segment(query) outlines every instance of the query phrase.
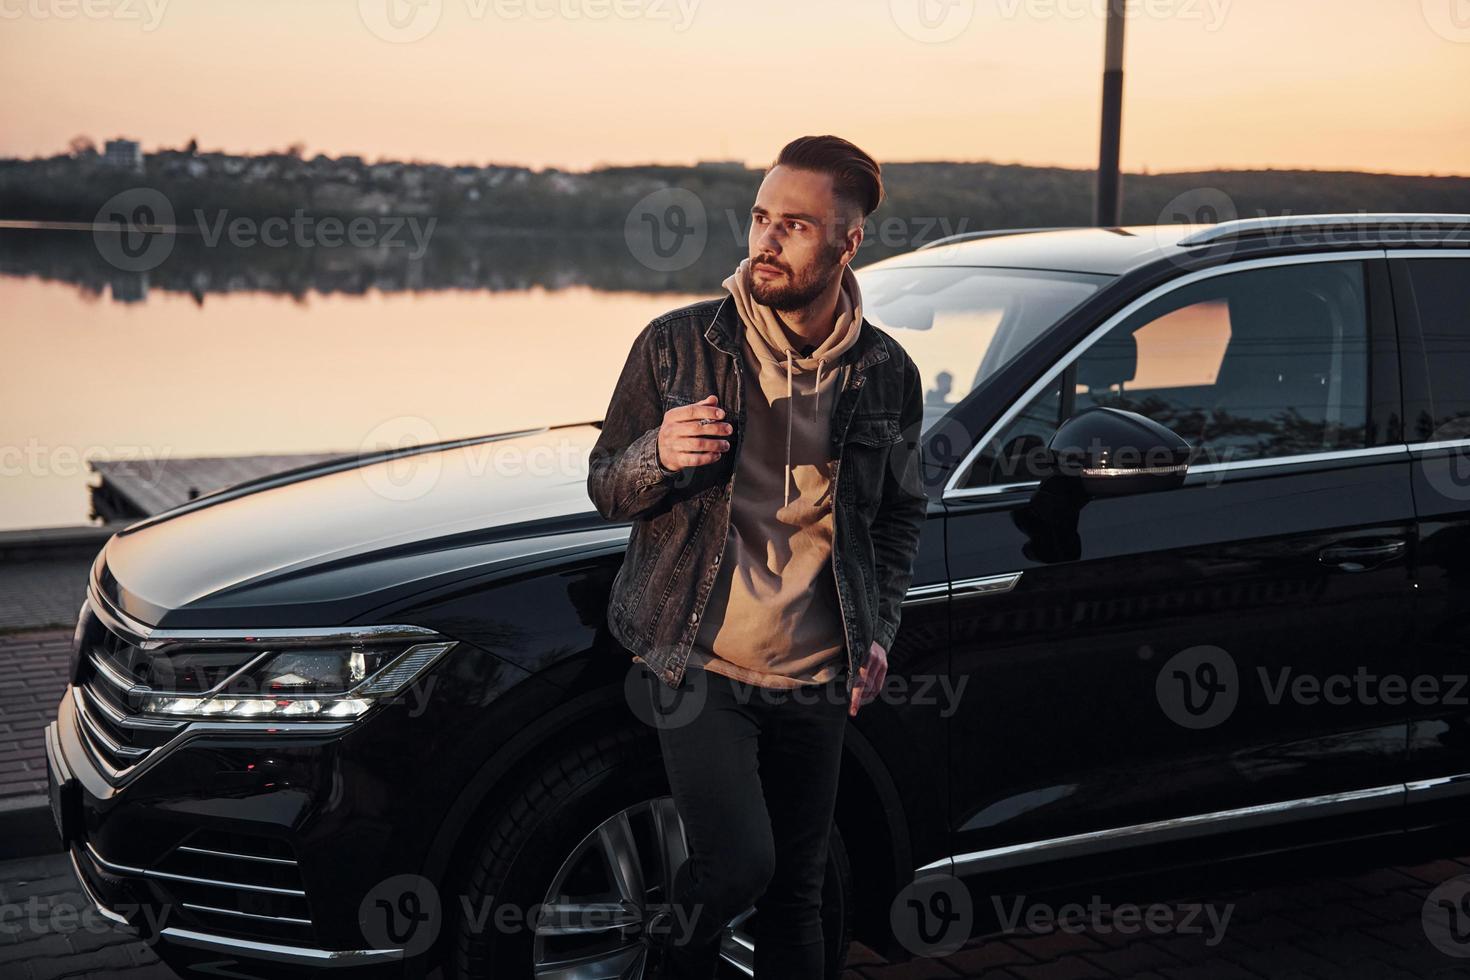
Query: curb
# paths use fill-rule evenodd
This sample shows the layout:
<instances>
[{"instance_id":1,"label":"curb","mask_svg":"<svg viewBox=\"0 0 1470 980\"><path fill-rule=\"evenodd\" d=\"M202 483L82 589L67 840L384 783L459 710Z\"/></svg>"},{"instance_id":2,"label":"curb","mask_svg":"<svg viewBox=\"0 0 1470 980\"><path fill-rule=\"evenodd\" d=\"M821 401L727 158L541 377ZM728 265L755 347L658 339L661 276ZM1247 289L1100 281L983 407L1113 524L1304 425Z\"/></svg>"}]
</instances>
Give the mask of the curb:
<instances>
[{"instance_id":1,"label":"curb","mask_svg":"<svg viewBox=\"0 0 1470 980\"><path fill-rule=\"evenodd\" d=\"M0 860L41 856L62 851L47 797L40 794L0 799Z\"/></svg>"}]
</instances>

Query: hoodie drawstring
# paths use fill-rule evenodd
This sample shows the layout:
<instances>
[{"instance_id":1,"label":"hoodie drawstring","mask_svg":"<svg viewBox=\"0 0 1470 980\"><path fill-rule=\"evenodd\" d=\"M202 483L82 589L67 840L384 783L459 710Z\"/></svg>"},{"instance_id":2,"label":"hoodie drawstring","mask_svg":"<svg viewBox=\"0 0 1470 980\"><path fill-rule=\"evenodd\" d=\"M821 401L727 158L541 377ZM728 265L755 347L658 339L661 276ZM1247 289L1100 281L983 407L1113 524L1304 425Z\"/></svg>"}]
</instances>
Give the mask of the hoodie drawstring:
<instances>
[{"instance_id":1,"label":"hoodie drawstring","mask_svg":"<svg viewBox=\"0 0 1470 980\"><path fill-rule=\"evenodd\" d=\"M784 478L784 496L783 505L789 504L789 490L791 471L790 459L791 455L792 427L792 375L794 351L789 347L785 350L787 371L786 382L786 395L788 411L788 421L786 435Z\"/></svg>"},{"instance_id":2,"label":"hoodie drawstring","mask_svg":"<svg viewBox=\"0 0 1470 980\"><path fill-rule=\"evenodd\" d=\"M786 394L788 410L788 420L786 438L786 449L784 473L784 504L789 504L790 494L791 466L790 462L791 450L793 409L792 404L792 375L794 351L789 347L785 349L787 374L786 383ZM818 359L815 382L813 391L815 398L813 420L819 419L820 405L820 389L822 370L825 361L825 357Z\"/></svg>"}]
</instances>

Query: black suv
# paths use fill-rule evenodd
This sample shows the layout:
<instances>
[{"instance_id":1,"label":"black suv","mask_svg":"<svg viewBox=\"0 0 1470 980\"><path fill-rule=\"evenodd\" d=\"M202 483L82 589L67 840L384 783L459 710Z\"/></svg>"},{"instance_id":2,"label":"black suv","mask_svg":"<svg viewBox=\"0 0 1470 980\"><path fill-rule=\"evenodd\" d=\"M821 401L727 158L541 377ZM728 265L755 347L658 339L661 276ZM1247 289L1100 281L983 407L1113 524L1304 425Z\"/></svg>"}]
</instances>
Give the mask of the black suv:
<instances>
[{"instance_id":1,"label":"black suv","mask_svg":"<svg viewBox=\"0 0 1470 980\"><path fill-rule=\"evenodd\" d=\"M1312 841L1384 839L1464 819L1470 791L1470 714L1459 686L1470 658L1470 232L1470 215L1351 215L963 235L860 270L867 314L897 336L924 376L929 512L885 692L849 724L824 903L834 974L853 936L896 958L906 951L890 909L916 878L950 874L974 887L1013 872L1057 882L1160 862L1259 853ZM80 879L103 913L154 937L169 964L268 976L327 967L404 975L637 977L647 951L644 923L685 851L651 729L638 716L639 667L608 635L604 608L629 532L597 517L584 488L595 423L512 432L330 462L214 492L119 531L96 558L76 632L71 682L47 736L55 817ZM745 975L759 922L737 917L724 946L733 976Z\"/></svg>"}]
</instances>

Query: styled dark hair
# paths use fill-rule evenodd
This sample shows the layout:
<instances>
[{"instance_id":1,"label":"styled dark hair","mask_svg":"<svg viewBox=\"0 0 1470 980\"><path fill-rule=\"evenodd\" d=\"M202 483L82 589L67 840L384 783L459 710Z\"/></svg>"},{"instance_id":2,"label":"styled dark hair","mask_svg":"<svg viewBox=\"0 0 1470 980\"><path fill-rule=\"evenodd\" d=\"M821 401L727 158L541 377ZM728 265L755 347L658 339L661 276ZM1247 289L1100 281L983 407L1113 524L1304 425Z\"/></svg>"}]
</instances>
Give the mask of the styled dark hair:
<instances>
[{"instance_id":1,"label":"styled dark hair","mask_svg":"<svg viewBox=\"0 0 1470 980\"><path fill-rule=\"evenodd\" d=\"M872 157L848 140L832 135L798 137L782 148L773 166L781 165L828 174L832 177L835 196L859 210L864 218L873 213L885 198L880 167Z\"/></svg>"}]
</instances>

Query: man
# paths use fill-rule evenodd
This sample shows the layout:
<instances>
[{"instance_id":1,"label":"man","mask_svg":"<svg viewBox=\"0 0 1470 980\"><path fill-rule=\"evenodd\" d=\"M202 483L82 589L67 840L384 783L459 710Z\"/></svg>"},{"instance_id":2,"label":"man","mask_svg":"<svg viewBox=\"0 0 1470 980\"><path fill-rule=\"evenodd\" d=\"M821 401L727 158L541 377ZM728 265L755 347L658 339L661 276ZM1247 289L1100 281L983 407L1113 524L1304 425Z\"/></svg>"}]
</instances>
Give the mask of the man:
<instances>
[{"instance_id":1,"label":"man","mask_svg":"<svg viewBox=\"0 0 1470 980\"><path fill-rule=\"evenodd\" d=\"M633 521L627 554L613 584L607 615L611 634L644 665L666 771L687 835L689 858L677 870L670 897L687 929L664 949L662 976L706 980L714 976L724 924L755 903L755 976L813 979L825 976L821 894L846 718L878 694L884 682L927 503L920 477L921 386L916 366L892 337L863 318L860 288L849 267L863 239L863 221L884 198L880 167L858 147L835 136L810 136L785 146L756 192L746 258L723 284L729 295L672 311L648 324L632 345L590 460L589 495L604 518ZM677 715L670 703L682 695L696 708Z\"/></svg>"}]
</instances>

